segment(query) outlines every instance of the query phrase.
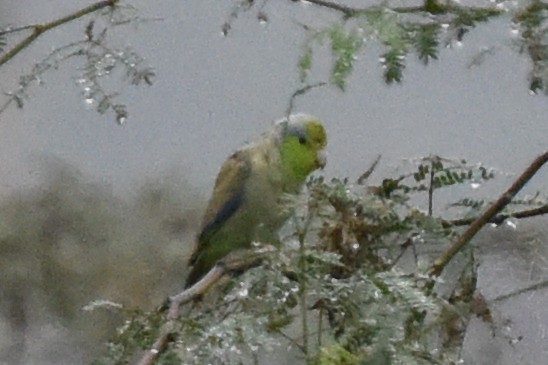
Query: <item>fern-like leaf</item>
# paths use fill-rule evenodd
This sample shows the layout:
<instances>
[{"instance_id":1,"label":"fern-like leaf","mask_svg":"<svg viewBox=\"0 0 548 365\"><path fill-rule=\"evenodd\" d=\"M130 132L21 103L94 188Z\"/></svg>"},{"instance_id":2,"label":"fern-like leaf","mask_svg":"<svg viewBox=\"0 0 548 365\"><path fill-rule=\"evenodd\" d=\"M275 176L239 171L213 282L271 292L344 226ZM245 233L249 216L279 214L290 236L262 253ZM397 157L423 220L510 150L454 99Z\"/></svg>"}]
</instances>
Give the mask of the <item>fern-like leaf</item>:
<instances>
[{"instance_id":1,"label":"fern-like leaf","mask_svg":"<svg viewBox=\"0 0 548 365\"><path fill-rule=\"evenodd\" d=\"M427 65L431 59L438 60L439 37L441 26L435 23L433 24L424 24L420 25L415 29L414 34L413 41L413 45L420 61L425 65Z\"/></svg>"}]
</instances>

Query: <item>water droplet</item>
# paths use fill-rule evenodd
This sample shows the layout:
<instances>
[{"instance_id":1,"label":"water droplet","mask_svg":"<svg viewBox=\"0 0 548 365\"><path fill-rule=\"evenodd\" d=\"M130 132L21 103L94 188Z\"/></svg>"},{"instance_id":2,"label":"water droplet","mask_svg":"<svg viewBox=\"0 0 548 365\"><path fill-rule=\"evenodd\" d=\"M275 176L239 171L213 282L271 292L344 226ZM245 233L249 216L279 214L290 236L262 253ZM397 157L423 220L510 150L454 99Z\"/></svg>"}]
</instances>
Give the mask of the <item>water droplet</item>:
<instances>
[{"instance_id":1,"label":"water droplet","mask_svg":"<svg viewBox=\"0 0 548 365\"><path fill-rule=\"evenodd\" d=\"M258 17L257 15L260 24L262 25L266 25L268 22L268 18L266 14L262 12L259 12Z\"/></svg>"},{"instance_id":2,"label":"water droplet","mask_svg":"<svg viewBox=\"0 0 548 365\"><path fill-rule=\"evenodd\" d=\"M508 8L504 2L500 2L502 3L498 3L494 6L499 10L506 11L508 10Z\"/></svg>"},{"instance_id":3,"label":"water droplet","mask_svg":"<svg viewBox=\"0 0 548 365\"><path fill-rule=\"evenodd\" d=\"M518 337L512 339L508 342L512 345L514 345L521 341L523 338L522 336L518 336Z\"/></svg>"},{"instance_id":4,"label":"water droplet","mask_svg":"<svg viewBox=\"0 0 548 365\"><path fill-rule=\"evenodd\" d=\"M244 298L248 296L248 289L246 288L242 288L239 292L238 290L238 295L240 298Z\"/></svg>"},{"instance_id":5,"label":"water droplet","mask_svg":"<svg viewBox=\"0 0 548 365\"><path fill-rule=\"evenodd\" d=\"M118 124L122 125L123 124L126 122L127 118L126 116L119 116L118 118L117 116L117 120L116 118Z\"/></svg>"},{"instance_id":6,"label":"water droplet","mask_svg":"<svg viewBox=\"0 0 548 365\"><path fill-rule=\"evenodd\" d=\"M517 229L517 225L515 221L510 219L507 219L505 222L507 226L514 230Z\"/></svg>"}]
</instances>

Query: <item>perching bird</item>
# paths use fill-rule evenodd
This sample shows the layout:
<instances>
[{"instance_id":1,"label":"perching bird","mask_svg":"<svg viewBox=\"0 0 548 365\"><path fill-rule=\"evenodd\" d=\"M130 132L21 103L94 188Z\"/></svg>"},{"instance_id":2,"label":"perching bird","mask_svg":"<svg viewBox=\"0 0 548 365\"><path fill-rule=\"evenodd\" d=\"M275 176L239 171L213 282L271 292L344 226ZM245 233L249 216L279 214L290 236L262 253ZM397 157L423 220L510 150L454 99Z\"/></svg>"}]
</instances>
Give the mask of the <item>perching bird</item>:
<instances>
[{"instance_id":1,"label":"perching bird","mask_svg":"<svg viewBox=\"0 0 548 365\"><path fill-rule=\"evenodd\" d=\"M325 129L317 118L306 114L293 114L276 122L272 129L231 155L222 166L216 180L214 189L203 219L201 229L197 237L197 244L189 263L192 267L186 282L186 287L190 287L200 279L220 260L228 254L236 250L250 248L253 241L272 243L276 243L276 233L288 217L287 210L283 209L281 201L285 193L295 194L299 192L307 176L313 171L325 165L326 161L324 149L327 143Z\"/></svg>"}]
</instances>

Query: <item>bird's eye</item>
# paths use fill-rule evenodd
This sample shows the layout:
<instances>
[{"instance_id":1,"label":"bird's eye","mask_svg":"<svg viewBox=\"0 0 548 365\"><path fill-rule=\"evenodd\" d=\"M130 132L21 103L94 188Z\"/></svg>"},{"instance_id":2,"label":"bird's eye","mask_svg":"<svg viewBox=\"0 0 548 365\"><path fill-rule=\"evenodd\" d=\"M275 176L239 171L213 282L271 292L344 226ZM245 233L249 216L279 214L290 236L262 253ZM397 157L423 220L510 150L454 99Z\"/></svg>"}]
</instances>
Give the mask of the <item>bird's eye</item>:
<instances>
[{"instance_id":1,"label":"bird's eye","mask_svg":"<svg viewBox=\"0 0 548 365\"><path fill-rule=\"evenodd\" d=\"M299 143L303 145L307 143L305 142L307 142L305 137L303 136L299 136Z\"/></svg>"}]
</instances>

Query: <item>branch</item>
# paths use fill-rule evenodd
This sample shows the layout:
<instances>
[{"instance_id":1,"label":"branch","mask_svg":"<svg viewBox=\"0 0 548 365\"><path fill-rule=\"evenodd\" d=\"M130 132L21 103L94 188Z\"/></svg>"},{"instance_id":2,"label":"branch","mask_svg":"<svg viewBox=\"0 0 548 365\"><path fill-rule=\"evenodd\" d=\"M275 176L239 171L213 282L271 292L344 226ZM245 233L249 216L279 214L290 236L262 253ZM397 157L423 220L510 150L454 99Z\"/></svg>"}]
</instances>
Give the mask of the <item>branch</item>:
<instances>
[{"instance_id":1,"label":"branch","mask_svg":"<svg viewBox=\"0 0 548 365\"><path fill-rule=\"evenodd\" d=\"M374 171L380 160L381 156L382 155L378 155L374 161L368 169L363 173L362 173L356 181L358 185L363 185L365 182Z\"/></svg>"},{"instance_id":2,"label":"branch","mask_svg":"<svg viewBox=\"0 0 548 365\"><path fill-rule=\"evenodd\" d=\"M42 34L50 30L66 23L82 17L106 7L113 7L120 0L103 0L63 17L44 24L37 24L19 28L16 30L32 29L32 33L17 44L11 49L0 57L0 66L7 62L28 46Z\"/></svg>"},{"instance_id":3,"label":"branch","mask_svg":"<svg viewBox=\"0 0 548 365\"><path fill-rule=\"evenodd\" d=\"M534 284L524 288L522 288L516 291L502 295L491 300L492 302L503 301L512 297L520 295L527 292L535 291L548 287L548 281L544 280L544 281L537 283Z\"/></svg>"},{"instance_id":4,"label":"branch","mask_svg":"<svg viewBox=\"0 0 548 365\"><path fill-rule=\"evenodd\" d=\"M166 321L160 330L160 334L152 346L143 356L137 364L140 365L152 365L163 351L164 352L168 344L174 340L175 328L175 322L179 316L180 308L183 305L201 297L223 277L231 274L240 273L260 264L265 257L275 249L269 245L265 245L251 252L248 250L239 250L228 255L220 261L200 280L192 286L177 294L169 298L169 309L166 317Z\"/></svg>"},{"instance_id":5,"label":"branch","mask_svg":"<svg viewBox=\"0 0 548 365\"><path fill-rule=\"evenodd\" d=\"M520 211L509 213L503 214L499 214L490 219L488 223L492 223L498 225L505 221L506 219L511 218L521 219L524 218L529 218L541 215L548 214L548 203L539 207ZM473 217L469 218L464 218L452 220L442 220L441 223L444 228L449 228L457 226L462 226L469 225L475 221L479 217Z\"/></svg>"},{"instance_id":6,"label":"branch","mask_svg":"<svg viewBox=\"0 0 548 365\"><path fill-rule=\"evenodd\" d=\"M325 86L327 84L324 82L318 82L313 84L307 85L297 90L291 95L286 113L287 118L289 118L289 116L292 112L294 107L294 102L297 96L300 96L305 94L314 88L321 87Z\"/></svg>"},{"instance_id":7,"label":"branch","mask_svg":"<svg viewBox=\"0 0 548 365\"><path fill-rule=\"evenodd\" d=\"M368 6L369 7L361 8L348 6L331 1L323 0L308 0L305 2L321 7L342 13L347 18L349 18L374 11L380 7L385 7L397 13L404 14L413 14L422 12L432 14L440 14L451 13L456 14L462 9L469 9L478 12L487 12L491 15L498 15L503 13L503 11L492 7L475 7L461 6L457 4L442 4L436 1L425 0L423 5L413 6L390 7L384 4ZM299 0L291 0L295 2Z\"/></svg>"},{"instance_id":8,"label":"branch","mask_svg":"<svg viewBox=\"0 0 548 365\"><path fill-rule=\"evenodd\" d=\"M49 54L41 61L35 65L29 75L34 75L37 77L53 66L49 65L50 60L52 60L57 57L64 52L72 48L76 48L86 43L88 41L83 41L81 40L65 45L54 50ZM20 82L19 90L15 92L9 92L4 94L8 97L6 101L0 108L0 115L15 101L18 105L18 107L22 107L22 96L18 95L20 91L24 92L29 85L29 82L24 83ZM59 62L63 61L70 58L74 56L80 55L80 49L69 53L63 56L59 60Z\"/></svg>"},{"instance_id":9,"label":"branch","mask_svg":"<svg viewBox=\"0 0 548 365\"><path fill-rule=\"evenodd\" d=\"M318 6L323 7L343 13L346 17L352 17L358 14L367 10L368 9L363 9L355 8L336 3L334 2L322 0L308 0L307 2Z\"/></svg>"},{"instance_id":10,"label":"branch","mask_svg":"<svg viewBox=\"0 0 548 365\"><path fill-rule=\"evenodd\" d=\"M429 270L430 276L439 276L444 268L453 257L457 253L476 235L483 226L491 221L514 197L536 173L548 160L548 150L534 160L531 164L518 178L510 187L506 192L505 192L494 202L476 219L464 233L460 235L446 251L439 257L433 263Z\"/></svg>"}]
</instances>

